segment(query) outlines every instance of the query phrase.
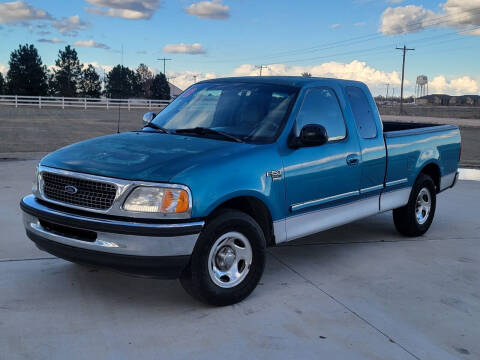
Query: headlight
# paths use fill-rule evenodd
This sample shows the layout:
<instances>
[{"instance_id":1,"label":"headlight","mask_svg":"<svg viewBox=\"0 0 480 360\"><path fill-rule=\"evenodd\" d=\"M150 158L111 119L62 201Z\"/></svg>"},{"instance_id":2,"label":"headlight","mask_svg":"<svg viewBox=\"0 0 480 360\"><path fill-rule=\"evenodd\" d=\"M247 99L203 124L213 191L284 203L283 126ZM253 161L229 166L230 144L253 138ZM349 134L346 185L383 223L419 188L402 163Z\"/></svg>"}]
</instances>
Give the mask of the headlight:
<instances>
[{"instance_id":1,"label":"headlight","mask_svg":"<svg viewBox=\"0 0 480 360\"><path fill-rule=\"evenodd\" d=\"M33 182L32 191L33 194L39 197L43 190L43 178L41 173L39 170L38 165L35 170L35 178Z\"/></svg>"},{"instance_id":2,"label":"headlight","mask_svg":"<svg viewBox=\"0 0 480 360\"><path fill-rule=\"evenodd\" d=\"M127 198L123 205L123 209L129 211L152 213L163 213L167 214L184 213L190 209L190 201L188 192L185 189L173 188L149 187L141 186L134 189Z\"/></svg>"}]
</instances>

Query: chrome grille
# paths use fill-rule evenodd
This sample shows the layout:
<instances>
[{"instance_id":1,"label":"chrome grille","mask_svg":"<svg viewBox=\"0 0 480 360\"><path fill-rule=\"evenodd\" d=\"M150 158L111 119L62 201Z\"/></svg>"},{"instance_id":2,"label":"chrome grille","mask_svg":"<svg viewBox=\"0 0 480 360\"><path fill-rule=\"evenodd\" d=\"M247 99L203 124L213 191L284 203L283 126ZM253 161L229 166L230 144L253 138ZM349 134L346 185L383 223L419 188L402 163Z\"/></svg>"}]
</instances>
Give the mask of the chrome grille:
<instances>
[{"instance_id":1,"label":"chrome grille","mask_svg":"<svg viewBox=\"0 0 480 360\"><path fill-rule=\"evenodd\" d=\"M56 201L77 206L99 210L106 210L110 208L115 200L116 192L116 186L112 184L108 183L77 178L68 176L44 172L42 173L43 187L43 193L46 198ZM73 188L77 189L75 193L68 192L66 191Z\"/></svg>"}]
</instances>

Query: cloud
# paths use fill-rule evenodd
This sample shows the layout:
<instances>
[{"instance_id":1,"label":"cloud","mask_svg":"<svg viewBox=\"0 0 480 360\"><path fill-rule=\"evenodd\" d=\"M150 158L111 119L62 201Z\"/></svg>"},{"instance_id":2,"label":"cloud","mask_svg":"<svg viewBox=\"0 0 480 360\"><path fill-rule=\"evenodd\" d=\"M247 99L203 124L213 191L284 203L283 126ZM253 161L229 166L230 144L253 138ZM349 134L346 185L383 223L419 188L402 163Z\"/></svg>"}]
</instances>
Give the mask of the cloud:
<instances>
[{"instance_id":1,"label":"cloud","mask_svg":"<svg viewBox=\"0 0 480 360\"><path fill-rule=\"evenodd\" d=\"M342 24L337 24L339 23L330 25L330 28L333 29L339 28L341 25Z\"/></svg>"},{"instance_id":2,"label":"cloud","mask_svg":"<svg viewBox=\"0 0 480 360\"><path fill-rule=\"evenodd\" d=\"M196 71L186 71L184 72L167 72L167 76L170 82L181 89L184 90L196 82L221 77L219 74L209 72L205 73L200 72Z\"/></svg>"},{"instance_id":3,"label":"cloud","mask_svg":"<svg viewBox=\"0 0 480 360\"><path fill-rule=\"evenodd\" d=\"M382 13L381 20L380 32L387 35L393 35L421 31L426 26L434 20L437 16L433 11L424 9L422 6L408 5L404 7L388 8Z\"/></svg>"},{"instance_id":4,"label":"cloud","mask_svg":"<svg viewBox=\"0 0 480 360\"><path fill-rule=\"evenodd\" d=\"M451 27L468 31L469 28L480 26L480 13L478 10L480 7L480 0L448 0L440 6L443 11L437 12L427 9L422 6L411 5L396 7L390 7L385 10L381 17L381 22L380 31L385 34L392 35L423 31L427 26L446 27ZM480 35L480 30L476 29L467 33L474 35Z\"/></svg>"},{"instance_id":5,"label":"cloud","mask_svg":"<svg viewBox=\"0 0 480 360\"><path fill-rule=\"evenodd\" d=\"M78 15L73 15L75 16L66 17L56 20L52 22L52 26L58 30L61 34L69 36L78 36L78 31L87 29L91 24L82 21Z\"/></svg>"},{"instance_id":6,"label":"cloud","mask_svg":"<svg viewBox=\"0 0 480 360\"><path fill-rule=\"evenodd\" d=\"M304 72L309 72L314 76L356 80L365 82L375 94L384 94L385 90L385 83L389 83L393 86L399 87L401 83L400 73L396 72L388 72L373 68L364 62L355 60L349 63L329 62L311 66L288 66L284 64L273 64L268 66L268 68L263 70L263 75L295 76L299 76ZM222 75L214 73L205 73L192 71L178 72L169 72L168 76L173 84L183 89L194 83L194 76L197 76L196 81L215 78L223 76L258 76L259 71L254 64L244 64L234 69L231 75ZM409 82L405 81L407 87Z\"/></svg>"},{"instance_id":7,"label":"cloud","mask_svg":"<svg viewBox=\"0 0 480 360\"><path fill-rule=\"evenodd\" d=\"M56 38L48 39L43 38L36 40L41 43L49 43L54 44L59 43L63 43L66 41Z\"/></svg>"},{"instance_id":8,"label":"cloud","mask_svg":"<svg viewBox=\"0 0 480 360\"><path fill-rule=\"evenodd\" d=\"M359 27L363 26L367 23L363 22L357 22L353 24L355 25L353 26Z\"/></svg>"},{"instance_id":9,"label":"cloud","mask_svg":"<svg viewBox=\"0 0 480 360\"><path fill-rule=\"evenodd\" d=\"M158 8L160 7L160 0L85 0L95 6L91 7L86 7L85 10L96 15L112 17L116 17L133 20L150 19Z\"/></svg>"},{"instance_id":10,"label":"cloud","mask_svg":"<svg viewBox=\"0 0 480 360\"><path fill-rule=\"evenodd\" d=\"M140 55L144 55L148 53L147 52L146 50L142 50L135 52Z\"/></svg>"},{"instance_id":11,"label":"cloud","mask_svg":"<svg viewBox=\"0 0 480 360\"><path fill-rule=\"evenodd\" d=\"M263 75L273 75L298 76L305 72L311 73L313 76L355 80L365 82L374 93L384 93L384 83L389 83L393 86L399 86L401 82L400 74L396 71L390 72L383 71L369 66L364 61L354 60L349 63L333 62L335 61L309 66L288 66L284 64L276 64L268 65L268 68L263 70ZM234 76L258 76L259 72L255 65L245 64L234 69ZM406 79L405 85L410 84Z\"/></svg>"},{"instance_id":12,"label":"cloud","mask_svg":"<svg viewBox=\"0 0 480 360\"><path fill-rule=\"evenodd\" d=\"M198 43L190 44L178 43L180 44L170 44L166 45L163 49L163 52L168 53L185 54L196 55L201 54L205 54L206 52L202 45L203 44Z\"/></svg>"},{"instance_id":13,"label":"cloud","mask_svg":"<svg viewBox=\"0 0 480 360\"><path fill-rule=\"evenodd\" d=\"M83 68L84 69L88 67L88 65L92 65L95 69L95 70L99 75L103 76L104 72L106 73L110 72L113 68L115 66L111 65L102 65L97 62L98 61L94 61L92 62L86 62L82 64Z\"/></svg>"},{"instance_id":14,"label":"cloud","mask_svg":"<svg viewBox=\"0 0 480 360\"><path fill-rule=\"evenodd\" d=\"M42 36L51 34L51 32L49 31L45 31L41 30L43 31L38 31L37 34L38 35Z\"/></svg>"},{"instance_id":15,"label":"cloud","mask_svg":"<svg viewBox=\"0 0 480 360\"><path fill-rule=\"evenodd\" d=\"M93 40L81 40L83 41L78 41L74 43L75 46L80 47L85 47L98 48L108 50L111 48L107 45L102 43L98 43Z\"/></svg>"},{"instance_id":16,"label":"cloud","mask_svg":"<svg viewBox=\"0 0 480 360\"><path fill-rule=\"evenodd\" d=\"M1 64L0 65L0 73L4 74L5 76L8 70L8 66Z\"/></svg>"},{"instance_id":17,"label":"cloud","mask_svg":"<svg viewBox=\"0 0 480 360\"><path fill-rule=\"evenodd\" d=\"M223 5L221 0L213 0L211 1L203 1L192 4L185 8L185 11L189 14L201 18L210 19L223 20L229 18L229 10L230 10L228 5Z\"/></svg>"},{"instance_id":18,"label":"cloud","mask_svg":"<svg viewBox=\"0 0 480 360\"><path fill-rule=\"evenodd\" d=\"M51 15L47 12L41 9L34 8L33 6L29 5L22 1L16 1L12 2L6 2L0 4L0 24L14 24L27 22L31 20L49 20L53 19Z\"/></svg>"},{"instance_id":19,"label":"cloud","mask_svg":"<svg viewBox=\"0 0 480 360\"><path fill-rule=\"evenodd\" d=\"M447 80L445 76L440 75L433 78L429 83L429 93L446 93L452 95L477 94L479 90L479 83L475 80L468 76L463 76Z\"/></svg>"}]
</instances>

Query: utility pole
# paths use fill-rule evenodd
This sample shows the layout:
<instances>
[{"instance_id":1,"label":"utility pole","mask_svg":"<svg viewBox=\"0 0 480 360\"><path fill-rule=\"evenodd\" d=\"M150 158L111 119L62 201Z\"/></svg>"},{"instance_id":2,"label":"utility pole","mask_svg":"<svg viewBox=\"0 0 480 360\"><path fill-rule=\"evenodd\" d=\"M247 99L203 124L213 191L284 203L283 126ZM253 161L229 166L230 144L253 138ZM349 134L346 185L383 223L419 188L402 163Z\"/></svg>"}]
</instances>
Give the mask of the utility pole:
<instances>
[{"instance_id":1,"label":"utility pole","mask_svg":"<svg viewBox=\"0 0 480 360\"><path fill-rule=\"evenodd\" d=\"M385 100L388 101L389 88L390 84L388 83L384 84L386 85L386 95Z\"/></svg>"},{"instance_id":2,"label":"utility pole","mask_svg":"<svg viewBox=\"0 0 480 360\"><path fill-rule=\"evenodd\" d=\"M396 49L398 50L402 50L403 52L402 74L401 88L400 107L400 114L403 114L403 98L404 80L405 62L406 52L408 51L412 51L416 50L412 48L407 48L404 44L404 47L402 48L397 47Z\"/></svg>"},{"instance_id":3,"label":"utility pole","mask_svg":"<svg viewBox=\"0 0 480 360\"><path fill-rule=\"evenodd\" d=\"M262 74L262 70L264 69L268 69L268 66L264 65L258 65L260 66L255 66L255 68L259 69L259 75L261 78Z\"/></svg>"},{"instance_id":4,"label":"utility pole","mask_svg":"<svg viewBox=\"0 0 480 360\"><path fill-rule=\"evenodd\" d=\"M166 61L169 61L173 59L164 58L160 58L156 60L163 61L163 73L166 77Z\"/></svg>"}]
</instances>

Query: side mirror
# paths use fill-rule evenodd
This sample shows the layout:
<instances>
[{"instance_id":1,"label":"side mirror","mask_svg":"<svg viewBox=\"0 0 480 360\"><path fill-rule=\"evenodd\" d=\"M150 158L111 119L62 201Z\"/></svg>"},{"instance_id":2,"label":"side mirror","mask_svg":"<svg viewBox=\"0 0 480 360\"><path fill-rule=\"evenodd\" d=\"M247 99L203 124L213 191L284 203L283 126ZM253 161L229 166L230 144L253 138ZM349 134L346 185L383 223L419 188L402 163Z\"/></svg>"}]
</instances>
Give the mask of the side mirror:
<instances>
[{"instance_id":1,"label":"side mirror","mask_svg":"<svg viewBox=\"0 0 480 360\"><path fill-rule=\"evenodd\" d=\"M148 112L143 115L143 125L145 126L149 124L156 116L156 113L152 112Z\"/></svg>"},{"instance_id":2,"label":"side mirror","mask_svg":"<svg viewBox=\"0 0 480 360\"><path fill-rule=\"evenodd\" d=\"M294 148L305 147L309 147L322 145L328 142L328 134L326 129L322 125L314 124L308 124L302 127L299 137L292 136L290 142L290 146Z\"/></svg>"}]
</instances>

